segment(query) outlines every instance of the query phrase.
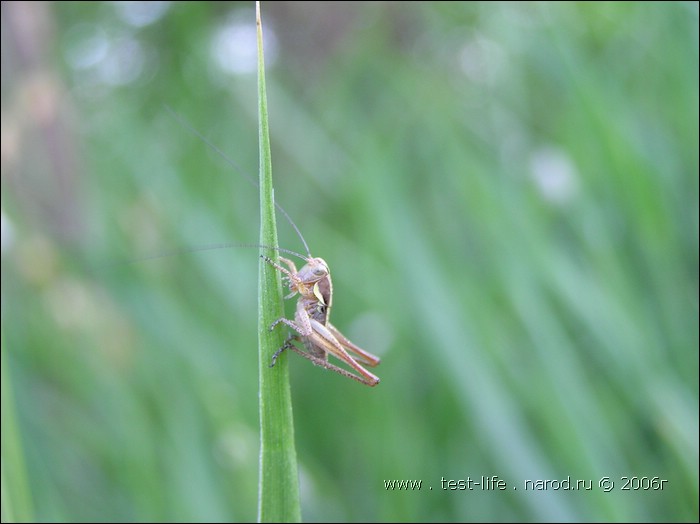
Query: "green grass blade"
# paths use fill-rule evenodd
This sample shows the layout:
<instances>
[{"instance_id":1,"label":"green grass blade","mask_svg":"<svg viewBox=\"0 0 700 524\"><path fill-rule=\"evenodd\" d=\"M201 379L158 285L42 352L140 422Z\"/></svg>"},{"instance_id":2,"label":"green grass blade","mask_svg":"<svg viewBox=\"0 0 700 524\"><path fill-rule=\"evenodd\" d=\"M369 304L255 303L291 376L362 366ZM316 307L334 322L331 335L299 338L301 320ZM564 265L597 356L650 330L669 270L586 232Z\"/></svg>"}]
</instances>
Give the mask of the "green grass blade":
<instances>
[{"instance_id":1,"label":"green grass blade","mask_svg":"<svg viewBox=\"0 0 700 524\"><path fill-rule=\"evenodd\" d=\"M1 448L2 458L1 492L2 496L2 522L28 522L33 520L31 498L29 491L22 449L20 434L14 407L14 399L9 378L9 370L6 362L4 337L0 333L1 355L2 409L2 444Z\"/></svg>"},{"instance_id":2,"label":"green grass blade","mask_svg":"<svg viewBox=\"0 0 700 524\"><path fill-rule=\"evenodd\" d=\"M283 343L283 330L279 328L270 333L269 325L284 314L280 273L261 259L259 283L259 399L261 439L258 505L258 521L263 522L297 522L301 520L293 422L287 358L280 358L274 368L269 368L272 356ZM267 113L262 32L259 3L257 2L258 81L259 99L260 196L261 218L260 244L268 246L277 246L277 240ZM278 255L273 249L261 248L261 253L277 261Z\"/></svg>"}]
</instances>

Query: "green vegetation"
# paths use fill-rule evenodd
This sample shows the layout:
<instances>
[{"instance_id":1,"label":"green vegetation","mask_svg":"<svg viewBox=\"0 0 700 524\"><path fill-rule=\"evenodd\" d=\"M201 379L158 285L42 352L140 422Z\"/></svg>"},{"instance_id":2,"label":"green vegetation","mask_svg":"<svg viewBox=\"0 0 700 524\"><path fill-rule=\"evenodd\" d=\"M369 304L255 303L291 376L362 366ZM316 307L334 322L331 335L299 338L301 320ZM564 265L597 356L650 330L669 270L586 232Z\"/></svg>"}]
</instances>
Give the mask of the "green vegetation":
<instances>
[{"instance_id":1,"label":"green vegetation","mask_svg":"<svg viewBox=\"0 0 700 524\"><path fill-rule=\"evenodd\" d=\"M333 323L358 344L382 358L379 386L370 389L287 353L272 370L258 360L256 322L257 250L246 248L189 253L130 264L116 262L211 243L258 243L259 190L168 114L166 103L252 174L258 167L258 113L253 3L144 4L58 3L3 3L2 192L2 281L3 388L11 384L14 421L3 425L3 498L19 493L37 520L240 521L257 519L260 451L259 370L268 381L289 371L302 516L305 521L540 521L698 521L698 7L690 3L263 3L269 122L276 198L303 231L313 254L329 262L334 284ZM525 490L525 480L592 480L592 490ZM457 481L498 475L507 490L457 489ZM662 489L623 490L622 476L668 479ZM16 433L19 471L6 474L6 432ZM303 251L291 226L279 221L280 246ZM385 489L393 480L422 480L421 490ZM616 482L607 494L597 484L605 476Z\"/></svg>"},{"instance_id":2,"label":"green vegetation","mask_svg":"<svg viewBox=\"0 0 700 524\"><path fill-rule=\"evenodd\" d=\"M259 375L260 397L260 431L261 437L258 521L263 522L297 522L301 520L300 509L297 462L295 449L291 397L287 360L283 358L274 374L269 368L274 354L285 343L280 329L270 332L270 326L284 314L280 273L261 258L260 266L259 303ZM266 93L262 26L258 4L256 12L257 28L259 126L260 166L260 186L261 225L260 242L262 246L277 246L277 238L272 180L272 168ZM278 260L277 253L273 249L261 248L261 257Z\"/></svg>"}]
</instances>

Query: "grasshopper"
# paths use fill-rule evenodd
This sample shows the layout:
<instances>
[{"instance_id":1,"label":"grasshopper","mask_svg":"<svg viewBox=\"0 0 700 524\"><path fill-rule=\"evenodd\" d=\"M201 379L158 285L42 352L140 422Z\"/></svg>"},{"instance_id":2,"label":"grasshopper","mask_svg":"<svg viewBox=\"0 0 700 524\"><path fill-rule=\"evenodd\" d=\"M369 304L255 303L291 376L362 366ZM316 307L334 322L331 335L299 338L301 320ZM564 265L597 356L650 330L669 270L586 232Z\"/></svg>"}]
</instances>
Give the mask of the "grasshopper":
<instances>
[{"instance_id":1,"label":"grasshopper","mask_svg":"<svg viewBox=\"0 0 700 524\"><path fill-rule=\"evenodd\" d=\"M318 365L369 386L375 386L380 382L379 378L365 369L361 363L374 368L380 363L380 359L357 346L349 340L329 322L332 299L332 283L328 266L322 258L300 257L307 262L298 272L292 260L280 257L280 261L286 264L288 268L283 267L264 255L264 260L285 275L289 285L290 293L284 298L287 299L299 294L294 321L283 317L276 320L268 329L273 330L278 324L283 323L294 330L282 347L274 353L270 367L273 367L280 354L289 349ZM352 367L359 375L352 373L329 362L328 355L332 355ZM300 341L304 344L306 351L299 349L292 341Z\"/></svg>"},{"instance_id":2,"label":"grasshopper","mask_svg":"<svg viewBox=\"0 0 700 524\"><path fill-rule=\"evenodd\" d=\"M283 208L275 201L275 206L284 216L299 237L306 250L308 257L289 250L277 247L272 247L275 251L288 253L298 257L307 263L298 270L291 260L279 257L286 268L268 257L260 255L265 261L284 275L288 283L290 292L285 299L299 295L294 321L283 317L275 320L269 328L271 332L278 324L283 323L293 330L283 345L274 354L268 367L273 367L281 354L286 350L291 350L315 364L372 387L379 383L380 379L365 369L362 364L373 368L380 363L380 359L354 344L329 322L332 300L332 283L328 264L321 258L312 257L306 241L297 226ZM238 165L170 108L167 108L174 117L253 184L257 185ZM328 361L328 355L332 355L345 363L359 374L353 373ZM305 351L295 346L294 341L303 343Z\"/></svg>"}]
</instances>

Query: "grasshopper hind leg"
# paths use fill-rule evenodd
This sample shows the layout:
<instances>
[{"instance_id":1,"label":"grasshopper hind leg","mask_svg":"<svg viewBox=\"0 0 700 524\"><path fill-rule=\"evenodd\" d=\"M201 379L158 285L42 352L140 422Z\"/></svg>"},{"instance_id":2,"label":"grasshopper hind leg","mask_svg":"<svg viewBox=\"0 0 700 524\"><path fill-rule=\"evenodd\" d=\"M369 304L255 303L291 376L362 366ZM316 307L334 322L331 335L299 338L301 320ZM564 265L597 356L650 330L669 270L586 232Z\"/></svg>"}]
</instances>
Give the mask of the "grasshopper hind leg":
<instances>
[{"instance_id":1,"label":"grasshopper hind leg","mask_svg":"<svg viewBox=\"0 0 700 524\"><path fill-rule=\"evenodd\" d=\"M371 387L375 386L381 381L371 373L369 378L362 377L337 366L329 362L325 351L323 354L325 358L319 357L308 351L303 350L296 346L292 341L302 341L298 335L290 335L283 346L278 349L273 355L270 367L274 366L279 356L286 350L291 350L301 356L309 360L315 365L335 372Z\"/></svg>"},{"instance_id":2,"label":"grasshopper hind leg","mask_svg":"<svg viewBox=\"0 0 700 524\"><path fill-rule=\"evenodd\" d=\"M309 359L318 365L326 366L317 363L317 361L322 361L327 362L328 358L325 352L309 344L305 344L306 351L299 350L293 343L294 341L303 342L302 338L296 334L292 334L286 339L284 344L274 353L271 359L270 368L274 367L279 356L285 351L290 349L306 357L313 357Z\"/></svg>"},{"instance_id":3,"label":"grasshopper hind leg","mask_svg":"<svg viewBox=\"0 0 700 524\"><path fill-rule=\"evenodd\" d=\"M294 344L292 342L295 340L299 340L299 337L295 335L290 335L285 341L285 342L273 355L271 359L271 363L269 365L270 368L274 367L278 358L285 350L295 348Z\"/></svg>"}]
</instances>

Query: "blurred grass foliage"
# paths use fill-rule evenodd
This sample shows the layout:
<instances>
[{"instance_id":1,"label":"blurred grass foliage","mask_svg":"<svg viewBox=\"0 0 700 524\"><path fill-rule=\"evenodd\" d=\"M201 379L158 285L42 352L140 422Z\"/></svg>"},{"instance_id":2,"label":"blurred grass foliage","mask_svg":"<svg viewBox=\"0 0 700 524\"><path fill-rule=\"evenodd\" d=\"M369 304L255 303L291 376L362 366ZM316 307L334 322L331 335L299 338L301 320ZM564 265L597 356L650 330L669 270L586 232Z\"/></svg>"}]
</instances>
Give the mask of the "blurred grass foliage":
<instances>
[{"instance_id":1,"label":"blurred grass foliage","mask_svg":"<svg viewBox=\"0 0 700 524\"><path fill-rule=\"evenodd\" d=\"M698 521L698 8L696 3L265 3L267 81L276 197L301 228L314 254L329 261L335 282L334 323L356 342L382 357L379 387L369 389L289 355L303 518L310 521L496 520ZM214 242L255 242L258 234L257 190L169 115L163 104L172 107L251 173L258 169L253 3L6 3L2 4L2 282L3 378L11 376L16 416L1 429L19 434L34 515L41 520L250 520L256 517L258 445L256 310L257 252L253 249L207 251L126 264L116 262ZM440 480L483 476L506 479L508 491L443 491ZM592 480L592 491L524 491L525 479L567 479ZM667 478L663 490L621 490L620 476ZM422 491L386 490L385 480L422 479ZM302 250L291 228L279 221L281 246ZM605 494L595 484L606 475L617 481L614 491Z\"/></svg>"}]
</instances>

